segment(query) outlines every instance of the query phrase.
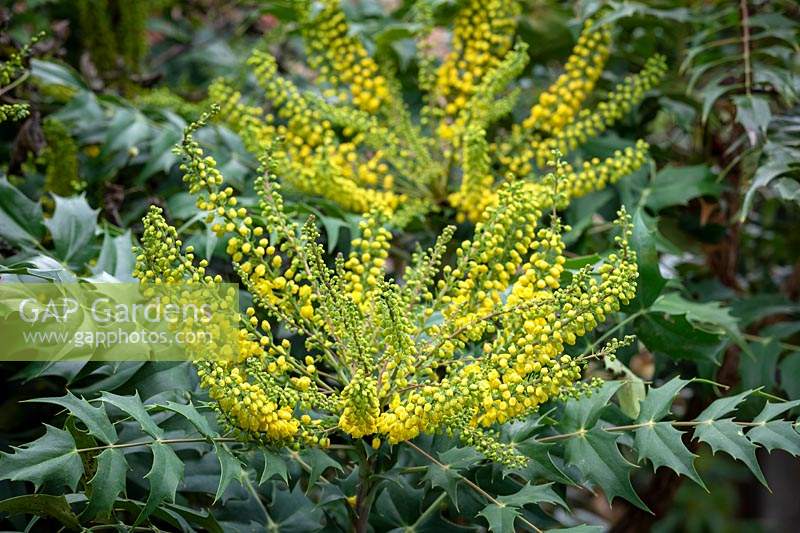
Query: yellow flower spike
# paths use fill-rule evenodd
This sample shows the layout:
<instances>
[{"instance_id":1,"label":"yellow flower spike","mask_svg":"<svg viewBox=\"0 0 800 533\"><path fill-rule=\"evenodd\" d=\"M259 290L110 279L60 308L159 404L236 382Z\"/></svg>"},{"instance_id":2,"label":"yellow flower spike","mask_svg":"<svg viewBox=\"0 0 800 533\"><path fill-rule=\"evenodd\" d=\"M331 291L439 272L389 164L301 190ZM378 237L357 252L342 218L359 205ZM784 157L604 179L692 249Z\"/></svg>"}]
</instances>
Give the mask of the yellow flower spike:
<instances>
[{"instance_id":1,"label":"yellow flower spike","mask_svg":"<svg viewBox=\"0 0 800 533\"><path fill-rule=\"evenodd\" d=\"M248 61L275 114L263 117L260 109L239 102L241 95L220 81L211 86L210 98L223 106L222 120L240 134L248 150L259 157L269 151L280 177L300 191L328 198L348 210L365 214L378 208L401 227L424 212L437 207L454 207L456 221L478 222L486 209L496 204L499 185L517 178L538 185L555 149L566 155L625 115L660 78L666 68L662 57L651 57L640 74L628 78L593 109L582 108L596 88L609 54L612 28L587 19L560 76L540 93L528 116L509 130L492 125L512 112L524 87L515 80L524 73L529 55L523 42L513 43L521 3L515 0L467 0L455 18L450 51L437 60L432 40L437 32L429 5L416 10L419 25L420 87L427 93L419 121L415 121L402 99L402 88L387 64L380 67L349 28L339 0L297 1L308 60L321 91L303 91L280 74L276 59L268 53L257 49ZM565 192L557 204L612 181L586 167L575 170L581 185ZM533 185L529 190L546 199L550 194ZM228 232L228 225L214 225L215 233ZM355 297L363 299L362 288L353 286Z\"/></svg>"}]
</instances>

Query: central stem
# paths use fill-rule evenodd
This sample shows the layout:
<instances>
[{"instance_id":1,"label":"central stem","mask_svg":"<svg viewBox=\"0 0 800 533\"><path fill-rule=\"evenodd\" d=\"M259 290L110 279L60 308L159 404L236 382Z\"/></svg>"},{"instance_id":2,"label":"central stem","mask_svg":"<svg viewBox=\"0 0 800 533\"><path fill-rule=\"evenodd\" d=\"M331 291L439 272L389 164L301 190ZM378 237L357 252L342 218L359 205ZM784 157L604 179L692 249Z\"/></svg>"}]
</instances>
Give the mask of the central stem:
<instances>
[{"instance_id":1,"label":"central stem","mask_svg":"<svg viewBox=\"0 0 800 533\"><path fill-rule=\"evenodd\" d=\"M369 458L366 453L363 456L360 452L361 460L359 467L359 484L357 489L355 509L355 521L353 525L355 533L366 533L368 530L368 520L374 494L374 488L372 480L372 476L374 456Z\"/></svg>"}]
</instances>

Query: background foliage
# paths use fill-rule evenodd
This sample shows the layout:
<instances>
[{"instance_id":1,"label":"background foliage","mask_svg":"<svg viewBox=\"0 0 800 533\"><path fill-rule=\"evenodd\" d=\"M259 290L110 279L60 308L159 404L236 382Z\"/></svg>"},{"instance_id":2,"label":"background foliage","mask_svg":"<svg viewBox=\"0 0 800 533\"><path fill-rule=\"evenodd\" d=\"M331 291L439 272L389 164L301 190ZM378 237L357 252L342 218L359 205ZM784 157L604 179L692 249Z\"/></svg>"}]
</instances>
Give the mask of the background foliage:
<instances>
[{"instance_id":1,"label":"background foliage","mask_svg":"<svg viewBox=\"0 0 800 533\"><path fill-rule=\"evenodd\" d=\"M221 435L190 367L184 364L4 364L0 426L4 448L26 445L0 460L2 509L7 530L45 530L136 526L155 530L280 531L348 530L359 478L355 458L384 464L369 522L374 530L437 531L467 529L557 528L589 524L616 530L709 531L789 530L798 518L792 497L800 482L800 446L796 424L800 394L800 298L798 139L798 8L794 2L618 2L523 1L520 35L532 57L520 110L557 74L584 19L606 4L601 21L615 25L609 73L599 83L604 91L655 53L667 56L668 78L612 130L580 148L581 157L602 156L643 136L651 145L652 163L613 186L576 200L562 214L573 230L566 236L573 270L608 248L609 226L620 204L634 214L634 245L639 255L639 295L574 353L590 352L612 336L635 335L638 341L588 372L611 380L594 394L542 412L541 417L511 425L503 437L533 461L525 471L507 472L444 436L417 438L413 445L373 451L367 442L335 450L271 451L243 447ZM29 117L0 124L0 272L6 280L131 280L132 250L147 205L160 204L187 242L219 272L228 273L223 249L183 188L173 148L187 123L204 111L207 87L221 75L257 96L257 87L242 58L266 38L285 72L301 86L309 84L298 40L299 24L290 2L28 0L1 8L3 58L44 29L19 74L0 89L1 104L30 102ZM374 54L396 61L404 87L416 78L410 1L345 1L352 28ZM197 134L235 188L252 201L257 164L234 133L217 124ZM325 200L288 192L288 206L297 219L316 214L329 252L347 252L360 218ZM391 256L399 270L417 242L427 246L447 221L433 216L397 237ZM433 0L437 23L445 25L457 10L458 1ZM465 223L456 235L467 239L472 228Z\"/></svg>"}]
</instances>

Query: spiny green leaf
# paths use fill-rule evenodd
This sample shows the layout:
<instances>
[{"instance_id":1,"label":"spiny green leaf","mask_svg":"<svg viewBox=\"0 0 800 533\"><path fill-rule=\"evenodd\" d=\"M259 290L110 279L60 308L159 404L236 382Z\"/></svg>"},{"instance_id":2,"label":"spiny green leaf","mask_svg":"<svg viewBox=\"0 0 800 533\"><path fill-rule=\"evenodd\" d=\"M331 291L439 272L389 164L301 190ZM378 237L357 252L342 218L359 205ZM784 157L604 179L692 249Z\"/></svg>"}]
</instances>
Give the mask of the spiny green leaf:
<instances>
[{"instance_id":1,"label":"spiny green leaf","mask_svg":"<svg viewBox=\"0 0 800 533\"><path fill-rule=\"evenodd\" d=\"M423 478L423 481L429 481L432 487L444 490L457 510L459 508L458 501L458 484L462 477L447 465L443 467L436 464L429 465Z\"/></svg>"},{"instance_id":2,"label":"spiny green leaf","mask_svg":"<svg viewBox=\"0 0 800 533\"><path fill-rule=\"evenodd\" d=\"M518 511L515 507L504 505L499 505L491 503L482 510L478 514L486 519L489 524L489 530L495 533L515 533L514 522L519 515Z\"/></svg>"},{"instance_id":3,"label":"spiny green leaf","mask_svg":"<svg viewBox=\"0 0 800 533\"><path fill-rule=\"evenodd\" d=\"M219 436L218 432L211 427L207 418L198 411L193 404L182 404L169 401L162 405L166 409L181 415L189 421L198 431L201 435L207 438L215 438Z\"/></svg>"},{"instance_id":4,"label":"spiny green leaf","mask_svg":"<svg viewBox=\"0 0 800 533\"><path fill-rule=\"evenodd\" d=\"M723 451L735 459L743 462L754 474L763 485L767 487L767 483L759 466L755 454L756 446L746 438L740 426L731 419L723 419L721 420L710 420L697 426L694 434L695 438L710 445L714 454L719 451Z\"/></svg>"},{"instance_id":5,"label":"spiny green leaf","mask_svg":"<svg viewBox=\"0 0 800 533\"><path fill-rule=\"evenodd\" d=\"M286 462L284 460L280 455L273 453L267 450L261 450L264 458L264 466L259 481L259 485L264 483L269 480L275 475L278 475L284 482L288 483L288 478Z\"/></svg>"},{"instance_id":6,"label":"spiny green leaf","mask_svg":"<svg viewBox=\"0 0 800 533\"><path fill-rule=\"evenodd\" d=\"M174 502L176 490L183 476L184 464L171 447L160 442L155 442L150 446L153 457L152 467L145 477L149 482L149 491L146 503L133 525L138 525L148 518L159 505L165 501Z\"/></svg>"},{"instance_id":7,"label":"spiny green leaf","mask_svg":"<svg viewBox=\"0 0 800 533\"><path fill-rule=\"evenodd\" d=\"M534 485L528 483L521 488L518 492L510 495L499 496L497 499L507 505L522 507L529 504L547 503L561 506L564 510L569 510L566 503L552 488L553 483Z\"/></svg>"},{"instance_id":8,"label":"spiny green leaf","mask_svg":"<svg viewBox=\"0 0 800 533\"><path fill-rule=\"evenodd\" d=\"M800 456L800 435L792 422L784 420L776 420L768 422L762 422L762 425L756 426L751 429L746 433L751 442L762 445L770 452L776 449L781 449L795 456Z\"/></svg>"},{"instance_id":9,"label":"spiny green leaf","mask_svg":"<svg viewBox=\"0 0 800 533\"><path fill-rule=\"evenodd\" d=\"M163 431L150 416L141 400L137 391L133 396L122 396L107 392L101 393L101 400L114 406L130 416L139 423L142 429L151 436L158 439L163 437Z\"/></svg>"},{"instance_id":10,"label":"spiny green leaf","mask_svg":"<svg viewBox=\"0 0 800 533\"><path fill-rule=\"evenodd\" d=\"M555 445L551 443L544 443L536 442L533 438L516 445L517 451L530 459L526 472L532 473L527 479L535 479L539 477L560 483L571 485L576 485L575 481L565 474L553 461L552 457L549 452Z\"/></svg>"},{"instance_id":11,"label":"spiny green leaf","mask_svg":"<svg viewBox=\"0 0 800 533\"><path fill-rule=\"evenodd\" d=\"M685 316L673 315L665 315L649 312L638 318L634 323L634 331L637 337L653 352L663 354L672 359L686 359L703 363L717 363L719 355L728 343L728 339L696 328L686 320Z\"/></svg>"},{"instance_id":12,"label":"spiny green leaf","mask_svg":"<svg viewBox=\"0 0 800 533\"><path fill-rule=\"evenodd\" d=\"M598 389L594 391L589 395L570 400L565 407L561 427L564 432L572 432L590 428L595 425L599 417L601 411L606 407L613 396L623 383L619 381L607 381Z\"/></svg>"},{"instance_id":13,"label":"spiny green leaf","mask_svg":"<svg viewBox=\"0 0 800 533\"><path fill-rule=\"evenodd\" d=\"M343 468L341 464L332 458L328 454L317 448L311 448L303 451L300 455L304 462L310 466L310 470L308 483L309 489L314 485L322 474L329 468L333 468L343 473Z\"/></svg>"},{"instance_id":14,"label":"spiny green leaf","mask_svg":"<svg viewBox=\"0 0 800 533\"><path fill-rule=\"evenodd\" d=\"M708 406L695 420L704 422L718 419L736 409L753 391L751 390L747 390L737 395L718 399Z\"/></svg>"},{"instance_id":15,"label":"spiny green leaf","mask_svg":"<svg viewBox=\"0 0 800 533\"><path fill-rule=\"evenodd\" d=\"M565 456L568 462L574 465L590 480L603 490L609 502L612 503L615 497L620 496L642 509L649 512L648 508L635 492L630 481L629 474L633 467L621 454L616 444L617 436L596 426L590 430L574 438L567 439L565 447Z\"/></svg>"},{"instance_id":16,"label":"spiny green leaf","mask_svg":"<svg viewBox=\"0 0 800 533\"><path fill-rule=\"evenodd\" d=\"M642 423L650 421L657 421L663 419L669 412L675 397L690 381L676 377L671 380L660 387L650 387L646 397L642 402L637 423Z\"/></svg>"},{"instance_id":17,"label":"spiny green leaf","mask_svg":"<svg viewBox=\"0 0 800 533\"><path fill-rule=\"evenodd\" d=\"M475 466L485 458L473 448L469 447L461 447L459 448L453 448L440 453L439 456L439 460L443 463L456 470L461 470Z\"/></svg>"},{"instance_id":18,"label":"spiny green leaf","mask_svg":"<svg viewBox=\"0 0 800 533\"><path fill-rule=\"evenodd\" d=\"M0 180L0 236L12 244L32 244L40 242L44 235L45 231L44 221L41 206L31 200L15 187L11 185L6 177L2 176Z\"/></svg>"},{"instance_id":19,"label":"spiny green leaf","mask_svg":"<svg viewBox=\"0 0 800 533\"><path fill-rule=\"evenodd\" d=\"M677 292L672 292L660 296L650 309L654 312L662 312L671 315L683 315L696 328L718 335L726 334L733 338L740 345L745 345L739 326L738 321L731 313L729 308L725 307L722 303L716 301L708 302L695 302L687 299Z\"/></svg>"},{"instance_id":20,"label":"spiny green leaf","mask_svg":"<svg viewBox=\"0 0 800 533\"><path fill-rule=\"evenodd\" d=\"M690 452L683 443L681 436L682 432L675 429L670 422L659 422L645 425L635 431L635 448L638 452L640 461L647 459L653 464L654 470L664 466L691 479L704 488L705 486L694 466L695 455Z\"/></svg>"},{"instance_id":21,"label":"spiny green leaf","mask_svg":"<svg viewBox=\"0 0 800 533\"><path fill-rule=\"evenodd\" d=\"M60 496L41 494L27 494L0 501L0 512L11 515L22 514L29 514L37 516L48 516L58 520L66 529L77 531L81 529L78 517L73 513L64 495Z\"/></svg>"},{"instance_id":22,"label":"spiny green leaf","mask_svg":"<svg viewBox=\"0 0 800 533\"><path fill-rule=\"evenodd\" d=\"M108 517L119 494L125 490L128 466L125 457L121 450L114 448L107 448L96 457L96 473L89 482L91 492L87 506L83 514L86 518Z\"/></svg>"},{"instance_id":23,"label":"spiny green leaf","mask_svg":"<svg viewBox=\"0 0 800 533\"><path fill-rule=\"evenodd\" d=\"M767 402L762 410L753 420L754 423L763 423L769 421L800 404L800 400L795 400L793 401L789 401L777 403Z\"/></svg>"},{"instance_id":24,"label":"spiny green leaf","mask_svg":"<svg viewBox=\"0 0 800 533\"><path fill-rule=\"evenodd\" d=\"M94 407L87 401L75 396L68 390L66 395L62 397L44 398L40 398L27 400L33 402L54 404L65 408L74 416L80 420L87 428L92 435L107 444L113 444L118 440L118 436L114 427L105 411L102 407Z\"/></svg>"},{"instance_id":25,"label":"spiny green leaf","mask_svg":"<svg viewBox=\"0 0 800 533\"><path fill-rule=\"evenodd\" d=\"M219 461L221 470L218 487L215 495L214 504L221 498L231 481L235 479L241 479L242 473L242 464L223 443L216 442L215 445L215 451Z\"/></svg>"},{"instance_id":26,"label":"spiny green leaf","mask_svg":"<svg viewBox=\"0 0 800 533\"><path fill-rule=\"evenodd\" d=\"M84 471L82 462L77 451L73 437L66 431L45 424L46 434L21 448L14 448L15 453L0 455L0 479L8 479L14 481L31 481L37 490L43 486L59 489L65 486L74 491Z\"/></svg>"},{"instance_id":27,"label":"spiny green leaf","mask_svg":"<svg viewBox=\"0 0 800 533\"><path fill-rule=\"evenodd\" d=\"M97 226L97 219L100 209L92 210L83 195L67 198L54 195L55 209L52 218L45 220L45 224L52 235L56 257L66 263L77 263L91 252L89 246L94 236Z\"/></svg>"}]
</instances>

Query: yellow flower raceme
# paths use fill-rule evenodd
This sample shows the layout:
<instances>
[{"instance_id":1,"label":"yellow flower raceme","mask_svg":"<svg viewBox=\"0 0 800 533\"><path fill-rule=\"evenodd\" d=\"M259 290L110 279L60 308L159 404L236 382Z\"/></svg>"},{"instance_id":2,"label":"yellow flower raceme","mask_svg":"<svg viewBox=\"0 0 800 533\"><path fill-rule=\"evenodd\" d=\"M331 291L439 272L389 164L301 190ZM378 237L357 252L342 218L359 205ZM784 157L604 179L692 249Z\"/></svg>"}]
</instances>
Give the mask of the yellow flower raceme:
<instances>
[{"instance_id":1,"label":"yellow flower raceme","mask_svg":"<svg viewBox=\"0 0 800 533\"><path fill-rule=\"evenodd\" d=\"M547 134L552 134L557 132L570 122L594 88L595 84L601 75L608 57L611 40L611 31L607 26L596 28L593 20L587 20L575 46L565 65L564 71L553 84L540 94L537 103L531 108L529 116L521 123L521 130L537 130Z\"/></svg>"},{"instance_id":2,"label":"yellow flower raceme","mask_svg":"<svg viewBox=\"0 0 800 533\"><path fill-rule=\"evenodd\" d=\"M662 56L650 57L641 72L624 80L601 103L588 107L610 53L611 26L598 27L595 19L587 20L560 76L540 93L527 118L509 127L497 127L498 121L512 112L525 86L515 80L524 74L529 55L523 43L513 44L520 7L516 0L465 1L455 17L449 51L436 58L428 35L445 30L435 27L430 5L418 8L420 85L425 104L416 119L402 98L403 90L388 65L379 66L348 25L339 0L316 2L298 2L307 56L320 91L302 90L279 73L277 61L266 51L255 51L248 61L274 113L261 120L259 111L240 103L238 93L213 86L212 99L219 99L226 109L221 118L242 136L248 149L258 157L271 149L283 180L302 191L327 197L349 210L366 213L378 207L401 226L430 208L453 207L458 221L478 222L484 209L494 201L497 187L512 180L539 181L556 149L566 156L628 113L658 81L666 69ZM583 173L580 186L571 191L571 197L599 188L605 182L587 183L593 173ZM279 146L267 137L271 129L284 140ZM637 169L623 158L615 168Z\"/></svg>"},{"instance_id":3,"label":"yellow flower raceme","mask_svg":"<svg viewBox=\"0 0 800 533\"><path fill-rule=\"evenodd\" d=\"M342 101L350 101L360 109L374 113L390 102L390 92L386 80L379 72L378 66L368 53L358 38L351 35L343 12L339 4L339 0L322 0L322 8L313 17L308 16L304 24L304 37L310 52L310 65L318 71L317 83L329 87L332 94Z\"/></svg>"},{"instance_id":4,"label":"yellow flower raceme","mask_svg":"<svg viewBox=\"0 0 800 533\"><path fill-rule=\"evenodd\" d=\"M445 117L455 118L466 106L470 99L474 95L486 73L498 65L511 49L516 28L516 18L520 11L518 2L514 0L469 0L463 7L456 18L452 39L452 49L436 73L435 95L445 100L444 109Z\"/></svg>"}]
</instances>

